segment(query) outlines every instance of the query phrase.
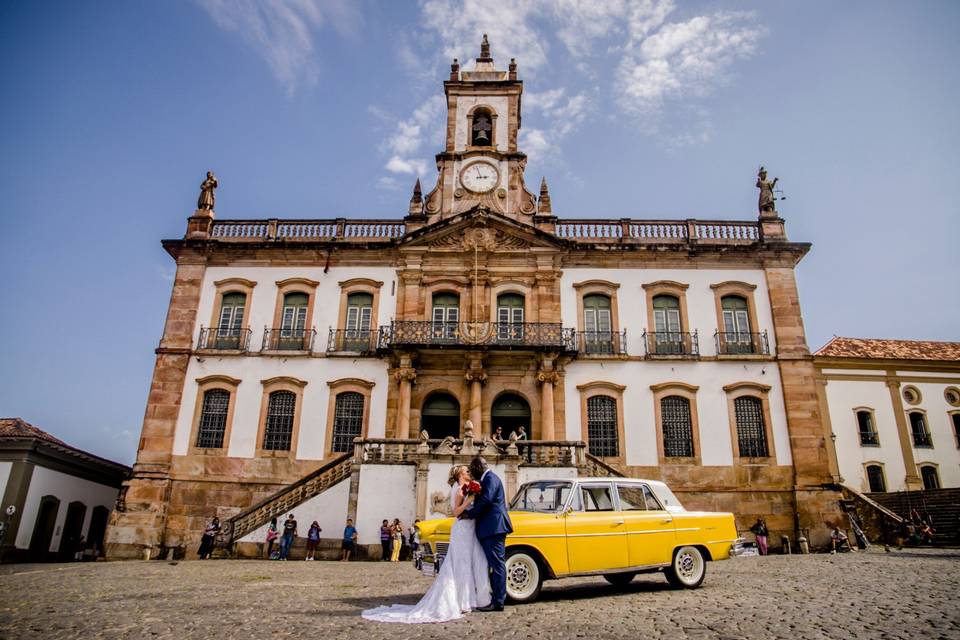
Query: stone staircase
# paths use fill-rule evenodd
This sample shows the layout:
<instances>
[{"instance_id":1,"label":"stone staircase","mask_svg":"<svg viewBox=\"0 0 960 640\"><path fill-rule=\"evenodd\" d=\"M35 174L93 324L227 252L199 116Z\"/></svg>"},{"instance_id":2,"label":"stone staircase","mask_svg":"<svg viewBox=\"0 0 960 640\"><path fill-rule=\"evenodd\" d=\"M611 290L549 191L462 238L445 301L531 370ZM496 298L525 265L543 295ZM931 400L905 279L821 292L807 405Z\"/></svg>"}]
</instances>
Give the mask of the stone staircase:
<instances>
[{"instance_id":1,"label":"stone staircase","mask_svg":"<svg viewBox=\"0 0 960 640\"><path fill-rule=\"evenodd\" d=\"M868 494L869 498L895 513L906 521L910 520L911 510L916 509L922 518L927 519L935 531L934 545L960 545L960 487L950 489L941 489Z\"/></svg>"},{"instance_id":2,"label":"stone staircase","mask_svg":"<svg viewBox=\"0 0 960 640\"><path fill-rule=\"evenodd\" d=\"M316 496L331 487L349 478L353 467L353 453L346 453L329 461L313 472L236 515L224 523L217 538L218 546L228 547L241 538L267 523L273 518L281 516L307 500Z\"/></svg>"},{"instance_id":3,"label":"stone staircase","mask_svg":"<svg viewBox=\"0 0 960 640\"><path fill-rule=\"evenodd\" d=\"M582 477L624 477L626 476L614 467L604 462L600 459L588 453L584 453L583 457L583 461L578 468L578 474Z\"/></svg>"}]
</instances>

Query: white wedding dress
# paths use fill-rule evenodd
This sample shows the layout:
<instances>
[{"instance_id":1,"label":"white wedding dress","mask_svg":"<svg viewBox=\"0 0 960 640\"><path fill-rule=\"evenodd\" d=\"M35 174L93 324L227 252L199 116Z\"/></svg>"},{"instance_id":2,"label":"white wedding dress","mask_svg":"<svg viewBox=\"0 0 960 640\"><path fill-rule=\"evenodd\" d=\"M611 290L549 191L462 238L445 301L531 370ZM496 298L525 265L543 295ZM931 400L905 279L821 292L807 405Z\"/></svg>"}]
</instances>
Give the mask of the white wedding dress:
<instances>
[{"instance_id":1,"label":"white wedding dress","mask_svg":"<svg viewBox=\"0 0 960 640\"><path fill-rule=\"evenodd\" d=\"M461 618L463 614L475 608L490 605L491 595L487 560L475 534L475 522L471 519L457 519L452 527L448 552L431 587L416 605L402 605L382 606L362 612L363 618L379 622L416 623L443 622ZM456 496L460 489L456 484L451 491L450 505L454 505Z\"/></svg>"}]
</instances>

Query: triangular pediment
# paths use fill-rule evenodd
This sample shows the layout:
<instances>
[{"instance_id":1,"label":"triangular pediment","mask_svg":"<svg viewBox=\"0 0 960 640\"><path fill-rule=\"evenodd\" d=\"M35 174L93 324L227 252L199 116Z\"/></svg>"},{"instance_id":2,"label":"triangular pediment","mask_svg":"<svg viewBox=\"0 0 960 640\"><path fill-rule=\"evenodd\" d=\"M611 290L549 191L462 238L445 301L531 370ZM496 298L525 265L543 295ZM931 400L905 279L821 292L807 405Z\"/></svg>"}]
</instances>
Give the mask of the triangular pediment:
<instances>
[{"instance_id":1,"label":"triangular pediment","mask_svg":"<svg viewBox=\"0 0 960 640\"><path fill-rule=\"evenodd\" d=\"M470 251L478 250L493 252L506 252L521 251L539 247L557 249L565 245L566 241L533 226L514 220L480 205L467 211L436 222L406 235L400 242L400 248L422 248Z\"/></svg>"}]
</instances>

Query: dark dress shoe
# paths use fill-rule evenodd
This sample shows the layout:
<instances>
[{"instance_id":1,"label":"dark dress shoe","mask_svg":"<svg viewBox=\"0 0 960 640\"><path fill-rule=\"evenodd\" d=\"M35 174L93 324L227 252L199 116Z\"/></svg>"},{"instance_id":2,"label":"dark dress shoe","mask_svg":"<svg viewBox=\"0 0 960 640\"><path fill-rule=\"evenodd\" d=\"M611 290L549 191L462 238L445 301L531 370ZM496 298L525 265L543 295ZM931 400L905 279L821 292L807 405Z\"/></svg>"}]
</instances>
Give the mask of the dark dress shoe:
<instances>
[{"instance_id":1,"label":"dark dress shoe","mask_svg":"<svg viewBox=\"0 0 960 640\"><path fill-rule=\"evenodd\" d=\"M474 611L487 612L502 612L504 609L503 605L496 605L492 603L485 606L477 607Z\"/></svg>"}]
</instances>

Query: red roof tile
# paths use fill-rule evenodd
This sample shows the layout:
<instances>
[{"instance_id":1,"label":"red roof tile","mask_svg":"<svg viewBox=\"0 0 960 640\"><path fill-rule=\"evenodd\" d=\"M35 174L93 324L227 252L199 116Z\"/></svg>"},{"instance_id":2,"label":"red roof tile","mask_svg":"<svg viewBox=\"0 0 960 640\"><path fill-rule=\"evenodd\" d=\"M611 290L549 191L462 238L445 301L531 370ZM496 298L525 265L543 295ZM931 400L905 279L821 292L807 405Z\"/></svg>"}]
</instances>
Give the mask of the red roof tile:
<instances>
[{"instance_id":1,"label":"red roof tile","mask_svg":"<svg viewBox=\"0 0 960 640\"><path fill-rule=\"evenodd\" d=\"M28 423L20 418L0 418L0 438L36 438L64 446L70 446L46 432Z\"/></svg>"},{"instance_id":2,"label":"red roof tile","mask_svg":"<svg viewBox=\"0 0 960 640\"><path fill-rule=\"evenodd\" d=\"M893 359L939 361L960 361L960 342L917 341L911 340L881 339L835 337L815 353L816 356L825 357L879 359Z\"/></svg>"}]
</instances>

